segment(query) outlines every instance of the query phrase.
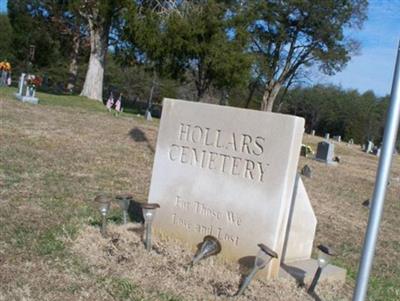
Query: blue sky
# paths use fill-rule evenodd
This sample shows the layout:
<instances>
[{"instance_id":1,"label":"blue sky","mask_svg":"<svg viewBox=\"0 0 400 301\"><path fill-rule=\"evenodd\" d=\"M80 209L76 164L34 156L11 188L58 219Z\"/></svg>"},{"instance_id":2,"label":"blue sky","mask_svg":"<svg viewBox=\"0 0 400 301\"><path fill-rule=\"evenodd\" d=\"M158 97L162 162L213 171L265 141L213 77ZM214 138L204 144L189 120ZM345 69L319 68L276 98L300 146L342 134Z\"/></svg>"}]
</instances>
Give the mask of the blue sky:
<instances>
[{"instance_id":1,"label":"blue sky","mask_svg":"<svg viewBox=\"0 0 400 301\"><path fill-rule=\"evenodd\" d=\"M312 83L332 83L341 86L346 89L358 89L361 93L372 89L378 96L383 96L390 93L396 55L396 51L400 38L400 0L370 0L368 12L368 19L364 24L362 30L353 30L348 32L348 36L361 42L361 51L359 55L353 57L344 70L334 76L325 76L321 74L313 74ZM7 0L0 0L0 11L6 12Z\"/></svg>"},{"instance_id":2,"label":"blue sky","mask_svg":"<svg viewBox=\"0 0 400 301\"><path fill-rule=\"evenodd\" d=\"M368 13L368 19L364 24L362 30L349 32L349 37L353 38L361 42L361 52L359 56L354 56L343 71L332 77L322 76L318 82L332 83L340 85L346 89L358 89L361 93L372 89L377 95L382 96L390 93L398 44L400 40L400 0L374 0L370 2Z\"/></svg>"}]
</instances>

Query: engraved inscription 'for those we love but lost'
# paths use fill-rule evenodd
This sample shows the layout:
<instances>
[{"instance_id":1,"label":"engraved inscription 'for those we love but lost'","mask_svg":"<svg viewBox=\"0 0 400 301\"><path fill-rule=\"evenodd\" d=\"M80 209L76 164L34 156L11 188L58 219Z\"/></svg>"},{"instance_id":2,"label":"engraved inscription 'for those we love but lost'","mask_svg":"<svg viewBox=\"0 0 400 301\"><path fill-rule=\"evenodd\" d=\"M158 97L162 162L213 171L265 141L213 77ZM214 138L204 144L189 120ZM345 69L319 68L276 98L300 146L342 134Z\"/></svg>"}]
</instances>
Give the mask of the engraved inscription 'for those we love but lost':
<instances>
[{"instance_id":1,"label":"engraved inscription 'for those we love but lost'","mask_svg":"<svg viewBox=\"0 0 400 301\"><path fill-rule=\"evenodd\" d=\"M304 127L304 119L292 116L176 100L165 99L161 119L149 196L149 202L156 202L161 205L155 221L155 230L165 235L182 240L194 248L206 235L213 235L221 241L222 247L221 256L235 261L243 257L254 256L258 249L257 244L264 243L281 255L283 247L291 198ZM268 276L275 276L280 268L277 260L267 270Z\"/></svg>"}]
</instances>

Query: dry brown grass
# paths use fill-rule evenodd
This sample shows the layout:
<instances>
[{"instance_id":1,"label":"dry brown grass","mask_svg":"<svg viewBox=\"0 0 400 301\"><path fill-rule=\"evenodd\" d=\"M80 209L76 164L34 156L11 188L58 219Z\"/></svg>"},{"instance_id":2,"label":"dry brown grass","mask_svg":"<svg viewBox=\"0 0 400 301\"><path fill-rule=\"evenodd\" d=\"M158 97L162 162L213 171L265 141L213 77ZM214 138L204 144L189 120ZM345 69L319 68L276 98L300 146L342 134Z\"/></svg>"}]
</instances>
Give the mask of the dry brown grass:
<instances>
[{"instance_id":1,"label":"dry brown grass","mask_svg":"<svg viewBox=\"0 0 400 301\"><path fill-rule=\"evenodd\" d=\"M112 225L109 230L109 238L102 238L98 229L90 226L83 229L73 247L78 256L85 257L89 265L101 267L101 277L107 277L117 275L138 285L141 289L141 297L150 300L159 300L159 292L164 292L181 300L229 300L237 291L240 281L240 265L229 265L220 261L216 258L210 258L201 262L189 270L187 268L193 254L185 247L176 242L156 240L150 253L145 250L142 241L140 232L142 224L128 224L126 225ZM271 281L265 281L255 280L249 287L245 294L235 300L313 300L304 290L299 288L296 282L284 279L278 279ZM338 285L323 285L319 288L319 294L325 296L325 300L338 300L343 293Z\"/></svg>"},{"instance_id":2,"label":"dry brown grass","mask_svg":"<svg viewBox=\"0 0 400 301\"><path fill-rule=\"evenodd\" d=\"M112 231L120 235L114 255L109 255L110 241L101 239L97 230L98 214L90 205L95 195L101 192L113 194L128 191L134 194L136 201L145 201L148 193L157 128L156 124L146 123L140 118L124 115L118 118L104 112L64 106L22 104L0 94L1 125L0 210L0 300L204 300L223 299L225 294L233 294L240 278L235 266L226 266L213 259L211 266L203 263L188 274L183 268L190 256L185 248L172 246L166 242L159 242L160 253L147 254L134 233L116 225L112 226ZM342 162L339 166L330 167L303 157L298 167L308 164L312 168L313 178L304 180L318 219L316 243L330 241L339 253L336 263L349 269L350 278L344 288L321 286L318 292L324 300L349 299L369 211L360 204L371 196L377 162L375 157L361 152L358 146L348 147L342 143L336 146ZM370 292L370 300L390 300L386 297L400 296L397 285L400 280L400 245L398 235L398 217L400 213L400 182L393 181L388 191ZM257 281L251 287L244 300L306 300L308 296L294 282L278 280L265 283ZM398 155L394 160L392 178L400 177L400 160ZM120 216L118 209L114 207L110 219L118 223ZM305 142L315 144L321 138L305 136ZM118 255L124 259L118 264Z\"/></svg>"}]
</instances>

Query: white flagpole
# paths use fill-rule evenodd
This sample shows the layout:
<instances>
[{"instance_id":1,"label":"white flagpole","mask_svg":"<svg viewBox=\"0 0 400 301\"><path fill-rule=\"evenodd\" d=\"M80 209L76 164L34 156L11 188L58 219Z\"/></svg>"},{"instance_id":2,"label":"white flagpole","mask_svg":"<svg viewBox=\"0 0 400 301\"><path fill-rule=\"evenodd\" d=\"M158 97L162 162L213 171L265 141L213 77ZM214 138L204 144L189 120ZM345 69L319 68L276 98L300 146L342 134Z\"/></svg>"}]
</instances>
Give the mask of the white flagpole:
<instances>
[{"instance_id":1,"label":"white flagpole","mask_svg":"<svg viewBox=\"0 0 400 301\"><path fill-rule=\"evenodd\" d=\"M384 204L386 191L390 170L396 138L400 120L400 42L399 44L391 93L390 105L389 105L384 133L383 144L377 172L375 186L371 204L368 224L359 268L355 290L354 289L353 301L364 301L366 297L370 273L373 261L380 222Z\"/></svg>"}]
</instances>

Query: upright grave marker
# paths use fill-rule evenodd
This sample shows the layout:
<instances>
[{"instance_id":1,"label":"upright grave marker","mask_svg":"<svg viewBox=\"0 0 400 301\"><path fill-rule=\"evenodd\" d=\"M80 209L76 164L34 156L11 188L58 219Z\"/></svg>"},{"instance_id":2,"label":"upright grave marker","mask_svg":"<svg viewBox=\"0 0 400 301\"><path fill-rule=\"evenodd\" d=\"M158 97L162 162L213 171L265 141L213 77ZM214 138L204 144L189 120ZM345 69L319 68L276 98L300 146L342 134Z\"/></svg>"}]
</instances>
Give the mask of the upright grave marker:
<instances>
[{"instance_id":1,"label":"upright grave marker","mask_svg":"<svg viewBox=\"0 0 400 301\"><path fill-rule=\"evenodd\" d=\"M34 87L29 87L27 84L27 78L29 78L29 76L24 73L22 73L19 82L18 87L18 91L15 95L17 99L23 102L28 102L32 104L38 104L39 99L35 96L36 88Z\"/></svg>"},{"instance_id":2,"label":"upright grave marker","mask_svg":"<svg viewBox=\"0 0 400 301\"><path fill-rule=\"evenodd\" d=\"M218 238L222 245L222 256L235 261L248 256L254 256L258 250L257 243L263 243L278 253L281 258L285 241L292 240L286 233L292 197L304 126L304 119L286 115L176 100L165 99L162 114L149 196L149 202L159 203L161 207L154 225L157 233L179 239L193 246L201 242L205 235L212 235ZM279 269L279 260L273 260L266 271L269 277L277 276ZM295 250L290 252L290 257L309 258L311 250L299 255ZM313 239L313 230L309 231Z\"/></svg>"},{"instance_id":3,"label":"upright grave marker","mask_svg":"<svg viewBox=\"0 0 400 301\"><path fill-rule=\"evenodd\" d=\"M317 151L315 159L318 161L324 162L328 164L336 164L336 162L334 162L334 144L326 141L321 141L323 142L318 143L317 147Z\"/></svg>"},{"instance_id":4,"label":"upright grave marker","mask_svg":"<svg viewBox=\"0 0 400 301\"><path fill-rule=\"evenodd\" d=\"M368 140L365 144L364 149L365 152L367 153L371 153L374 147L374 143L373 142Z\"/></svg>"}]
</instances>

